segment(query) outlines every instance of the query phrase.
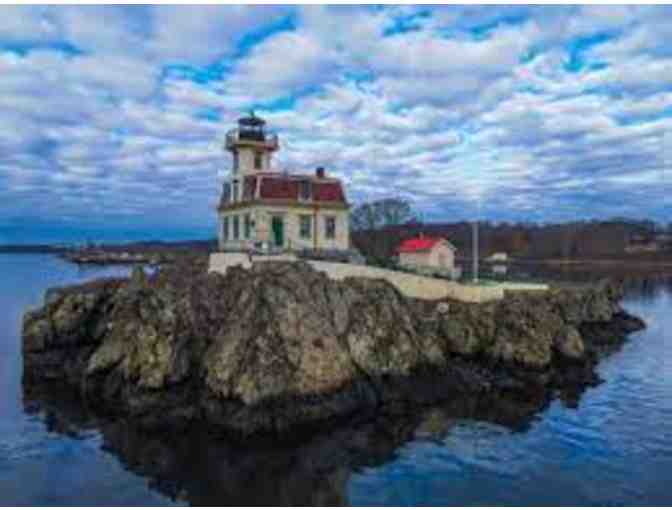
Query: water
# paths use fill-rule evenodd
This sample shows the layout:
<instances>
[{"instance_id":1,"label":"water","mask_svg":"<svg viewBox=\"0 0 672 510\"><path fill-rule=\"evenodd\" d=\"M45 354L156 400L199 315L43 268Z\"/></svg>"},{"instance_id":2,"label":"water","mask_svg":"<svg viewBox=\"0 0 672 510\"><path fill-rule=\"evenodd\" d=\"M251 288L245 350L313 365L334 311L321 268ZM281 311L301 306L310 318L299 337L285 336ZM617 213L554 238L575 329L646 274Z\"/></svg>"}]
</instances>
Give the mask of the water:
<instances>
[{"instance_id":1,"label":"water","mask_svg":"<svg viewBox=\"0 0 672 510\"><path fill-rule=\"evenodd\" d=\"M157 505L171 502L168 498L148 488L146 482L126 470L113 454L101 450L101 435L93 430L68 436L50 430L45 416L28 414L24 408L21 380L22 370L20 335L22 316L26 308L41 305L44 292L48 287L83 281L99 276L113 276L128 273L128 268L80 269L53 256L39 255L0 255L0 394L0 505L90 505L101 504L118 505L141 504Z\"/></svg>"},{"instance_id":2,"label":"water","mask_svg":"<svg viewBox=\"0 0 672 510\"><path fill-rule=\"evenodd\" d=\"M650 326L598 366L605 383L584 393L575 409L556 401L544 409L523 409L509 402L455 402L410 416L381 418L378 422L355 424L309 438L296 438L295 445L264 443L243 444L212 437L204 430L171 437L149 435L124 422L104 422L88 414L68 392L54 390L38 400L27 400L21 389L20 319L26 307L39 305L46 287L127 272L124 268L80 270L53 257L34 255L0 255L0 438L0 505L142 505L189 504L238 505L248 504L463 505L668 505L672 503L672 333L672 286L663 282L633 287L625 303L628 310L643 317Z\"/></svg>"}]
</instances>

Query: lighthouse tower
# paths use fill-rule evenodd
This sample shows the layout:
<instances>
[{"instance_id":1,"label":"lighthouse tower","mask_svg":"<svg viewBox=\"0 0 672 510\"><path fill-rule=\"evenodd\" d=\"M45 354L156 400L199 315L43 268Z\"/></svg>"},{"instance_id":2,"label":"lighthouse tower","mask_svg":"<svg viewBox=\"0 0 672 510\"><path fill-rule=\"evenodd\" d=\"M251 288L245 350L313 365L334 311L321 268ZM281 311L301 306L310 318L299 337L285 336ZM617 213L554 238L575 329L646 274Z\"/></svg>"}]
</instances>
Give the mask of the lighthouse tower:
<instances>
[{"instance_id":1,"label":"lighthouse tower","mask_svg":"<svg viewBox=\"0 0 672 510\"><path fill-rule=\"evenodd\" d=\"M230 203L239 202L242 198L242 184L246 176L251 176L256 174L270 172L272 155L278 148L278 140L277 135L266 131L266 121L256 116L252 110L249 115L238 120L238 127L229 131L226 136L226 149L232 154L233 162L229 178L225 185L230 194Z\"/></svg>"}]
</instances>

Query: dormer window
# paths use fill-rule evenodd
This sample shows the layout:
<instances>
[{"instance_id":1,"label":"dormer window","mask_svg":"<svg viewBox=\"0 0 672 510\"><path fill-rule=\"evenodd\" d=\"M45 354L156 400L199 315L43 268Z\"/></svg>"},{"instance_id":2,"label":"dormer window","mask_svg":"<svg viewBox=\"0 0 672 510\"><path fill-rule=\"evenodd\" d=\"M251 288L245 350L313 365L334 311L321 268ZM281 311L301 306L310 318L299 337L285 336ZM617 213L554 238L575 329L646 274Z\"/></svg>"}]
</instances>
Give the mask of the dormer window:
<instances>
[{"instance_id":1,"label":"dormer window","mask_svg":"<svg viewBox=\"0 0 672 510\"><path fill-rule=\"evenodd\" d=\"M299 199L307 201L311 199L311 182L308 180L303 180L299 182Z\"/></svg>"}]
</instances>

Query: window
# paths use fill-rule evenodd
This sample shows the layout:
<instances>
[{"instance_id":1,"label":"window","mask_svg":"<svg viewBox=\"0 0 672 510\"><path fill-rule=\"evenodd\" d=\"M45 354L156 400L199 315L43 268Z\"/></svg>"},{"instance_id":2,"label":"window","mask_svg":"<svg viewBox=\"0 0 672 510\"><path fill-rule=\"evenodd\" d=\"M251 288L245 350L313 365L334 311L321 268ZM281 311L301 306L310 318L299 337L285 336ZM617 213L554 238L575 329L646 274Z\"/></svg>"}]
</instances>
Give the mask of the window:
<instances>
[{"instance_id":1,"label":"window","mask_svg":"<svg viewBox=\"0 0 672 510\"><path fill-rule=\"evenodd\" d=\"M325 219L325 237L328 239L335 239L336 235L336 217L332 216L326 216Z\"/></svg>"},{"instance_id":2,"label":"window","mask_svg":"<svg viewBox=\"0 0 672 510\"><path fill-rule=\"evenodd\" d=\"M254 153L254 168L258 170L258 169L262 169L262 159L263 155L262 153L258 151Z\"/></svg>"},{"instance_id":3,"label":"window","mask_svg":"<svg viewBox=\"0 0 672 510\"><path fill-rule=\"evenodd\" d=\"M312 217L309 215L300 215L300 230L299 234L301 238L306 239L311 239L312 221Z\"/></svg>"},{"instance_id":4,"label":"window","mask_svg":"<svg viewBox=\"0 0 672 510\"><path fill-rule=\"evenodd\" d=\"M311 185L310 181L306 180L304 180L299 182L299 198L302 200L310 200L311 196Z\"/></svg>"},{"instance_id":5,"label":"window","mask_svg":"<svg viewBox=\"0 0 672 510\"><path fill-rule=\"evenodd\" d=\"M252 177L246 177L243 182L242 189L242 200L250 200L254 199L254 197L256 186L256 178Z\"/></svg>"},{"instance_id":6,"label":"window","mask_svg":"<svg viewBox=\"0 0 672 510\"><path fill-rule=\"evenodd\" d=\"M222 239L226 241L229 237L229 218L227 217L223 217L222 220Z\"/></svg>"},{"instance_id":7,"label":"window","mask_svg":"<svg viewBox=\"0 0 672 510\"><path fill-rule=\"evenodd\" d=\"M251 219L251 215L249 213L244 215L244 238L246 239L250 239L251 237L252 223Z\"/></svg>"},{"instance_id":8,"label":"window","mask_svg":"<svg viewBox=\"0 0 672 510\"><path fill-rule=\"evenodd\" d=\"M231 200L231 187L230 183L227 182L223 184L222 189L221 203L226 204L230 202Z\"/></svg>"},{"instance_id":9,"label":"window","mask_svg":"<svg viewBox=\"0 0 672 510\"><path fill-rule=\"evenodd\" d=\"M232 187L233 192L233 196L232 198L233 202L237 202L239 199L239 183L236 179L235 181L234 179Z\"/></svg>"},{"instance_id":10,"label":"window","mask_svg":"<svg viewBox=\"0 0 672 510\"><path fill-rule=\"evenodd\" d=\"M236 215L232 217L233 225L233 239L238 241L240 232L239 225L239 217Z\"/></svg>"},{"instance_id":11,"label":"window","mask_svg":"<svg viewBox=\"0 0 672 510\"><path fill-rule=\"evenodd\" d=\"M238 173L239 167L239 155L238 151L234 151L233 154L233 172L232 172L234 175Z\"/></svg>"}]
</instances>

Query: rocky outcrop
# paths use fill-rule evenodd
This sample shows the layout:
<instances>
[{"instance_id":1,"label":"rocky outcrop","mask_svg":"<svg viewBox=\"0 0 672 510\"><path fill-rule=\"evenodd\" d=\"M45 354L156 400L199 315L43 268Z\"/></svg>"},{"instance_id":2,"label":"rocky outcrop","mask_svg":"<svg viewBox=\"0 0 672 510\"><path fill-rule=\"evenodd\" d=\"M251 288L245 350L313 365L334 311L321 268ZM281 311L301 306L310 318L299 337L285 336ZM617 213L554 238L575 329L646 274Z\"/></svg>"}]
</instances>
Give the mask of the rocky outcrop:
<instances>
[{"instance_id":1,"label":"rocky outcrop","mask_svg":"<svg viewBox=\"0 0 672 510\"><path fill-rule=\"evenodd\" d=\"M628 332L644 327L640 320L627 315L619 306L620 292L606 284L583 289L554 290L541 294L512 293L500 302L480 305L407 299L385 281L352 278L336 282L304 263L263 263L248 270L233 268L225 275L207 274L202 263L176 264L148 278L139 268L128 281L106 280L49 292L44 307L25 315L23 335L25 385L62 379L78 389L89 402L107 412L134 418L145 427L179 426L196 421L245 434L261 431L281 432L401 403L446 400L458 395L506 391L538 398L566 385L579 386L595 382L594 364L606 345L619 344Z\"/></svg>"}]
</instances>

